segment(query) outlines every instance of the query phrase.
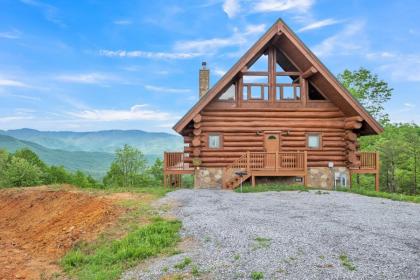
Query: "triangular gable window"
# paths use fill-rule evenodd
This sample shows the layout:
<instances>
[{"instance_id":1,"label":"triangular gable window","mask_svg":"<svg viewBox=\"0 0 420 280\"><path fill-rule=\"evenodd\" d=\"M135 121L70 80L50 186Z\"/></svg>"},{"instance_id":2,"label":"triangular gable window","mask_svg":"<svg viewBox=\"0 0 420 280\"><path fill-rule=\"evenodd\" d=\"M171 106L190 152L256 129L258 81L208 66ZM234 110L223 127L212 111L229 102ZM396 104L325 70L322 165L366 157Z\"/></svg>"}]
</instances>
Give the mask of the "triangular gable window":
<instances>
[{"instance_id":1,"label":"triangular gable window","mask_svg":"<svg viewBox=\"0 0 420 280\"><path fill-rule=\"evenodd\" d=\"M264 71L264 72L268 71L268 55L263 54L249 67L249 71Z\"/></svg>"},{"instance_id":2,"label":"triangular gable window","mask_svg":"<svg viewBox=\"0 0 420 280\"><path fill-rule=\"evenodd\" d=\"M219 100L224 101L235 101L235 88L236 90L235 84L231 84L219 97Z\"/></svg>"},{"instance_id":3,"label":"triangular gable window","mask_svg":"<svg viewBox=\"0 0 420 280\"><path fill-rule=\"evenodd\" d=\"M309 100L326 100L326 99L318 90L315 86L313 86L311 82L308 82L308 94Z\"/></svg>"}]
</instances>

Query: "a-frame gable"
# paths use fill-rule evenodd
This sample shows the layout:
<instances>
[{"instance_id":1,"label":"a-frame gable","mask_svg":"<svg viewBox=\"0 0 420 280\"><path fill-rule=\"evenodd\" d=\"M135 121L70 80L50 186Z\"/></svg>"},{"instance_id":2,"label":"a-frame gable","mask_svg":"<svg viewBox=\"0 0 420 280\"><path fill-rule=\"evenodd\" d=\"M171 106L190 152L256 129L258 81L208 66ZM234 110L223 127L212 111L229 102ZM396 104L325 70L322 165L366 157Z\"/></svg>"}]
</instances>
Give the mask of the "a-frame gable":
<instances>
[{"instance_id":1,"label":"a-frame gable","mask_svg":"<svg viewBox=\"0 0 420 280\"><path fill-rule=\"evenodd\" d=\"M313 83L320 88L326 89L325 96L344 112L347 116L361 116L366 123L361 134L376 134L382 132L383 128L343 86L338 81L335 77L303 43L296 35L282 20L278 20L239 60L183 117L173 128L176 132L180 133L196 115L202 111L208 104L220 94L222 90L226 89L238 75L242 71L249 65L253 64L263 53L266 47L269 43L273 44L280 43L289 50L289 54L278 49L278 59L283 59L282 66L287 69L297 68L301 71L312 72L317 73L314 78ZM301 59L293 59L287 55L293 55Z\"/></svg>"}]
</instances>

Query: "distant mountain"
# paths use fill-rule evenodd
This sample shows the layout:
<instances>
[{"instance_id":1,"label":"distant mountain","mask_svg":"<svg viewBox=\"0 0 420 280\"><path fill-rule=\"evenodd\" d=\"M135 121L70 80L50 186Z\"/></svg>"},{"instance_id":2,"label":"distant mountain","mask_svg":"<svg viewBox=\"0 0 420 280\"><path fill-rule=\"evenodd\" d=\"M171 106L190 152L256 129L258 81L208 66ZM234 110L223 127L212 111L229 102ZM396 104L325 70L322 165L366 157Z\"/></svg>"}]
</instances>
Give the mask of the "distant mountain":
<instances>
[{"instance_id":1,"label":"distant mountain","mask_svg":"<svg viewBox=\"0 0 420 280\"><path fill-rule=\"evenodd\" d=\"M69 151L80 151L97 152L114 153L116 149L122 147L125 143L137 148L142 151L145 155L162 156L163 151L181 151L183 147L183 142L180 136L164 133L147 132L139 130L115 130L84 132L60 131L41 131L30 129L18 129L16 130L8 130L4 131L0 130L0 135L6 135L21 140L29 141L52 149L57 149Z\"/></svg>"},{"instance_id":2,"label":"distant mountain","mask_svg":"<svg viewBox=\"0 0 420 280\"><path fill-rule=\"evenodd\" d=\"M35 143L28 141L21 140L8 136L0 135L0 149L4 149L10 152L13 152L19 149L28 148L34 152L45 162L50 165L61 165L71 171L81 170L91 175L96 178L100 178L104 176L109 168L110 165L114 158L114 155L110 153L98 152L72 151L67 151L56 149L50 149Z\"/></svg>"}]
</instances>

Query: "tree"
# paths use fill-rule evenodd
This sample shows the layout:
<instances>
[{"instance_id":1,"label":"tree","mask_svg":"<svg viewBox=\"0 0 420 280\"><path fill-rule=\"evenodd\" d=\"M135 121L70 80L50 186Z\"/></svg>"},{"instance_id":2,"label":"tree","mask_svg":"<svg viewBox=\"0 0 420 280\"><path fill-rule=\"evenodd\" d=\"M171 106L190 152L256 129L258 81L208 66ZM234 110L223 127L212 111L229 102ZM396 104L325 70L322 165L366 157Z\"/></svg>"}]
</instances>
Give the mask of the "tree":
<instances>
[{"instance_id":1,"label":"tree","mask_svg":"<svg viewBox=\"0 0 420 280\"><path fill-rule=\"evenodd\" d=\"M36 185L41 183L41 178L42 172L38 166L32 164L25 159L18 157L12 157L8 163L6 167L5 173L6 181L8 186L31 186Z\"/></svg>"},{"instance_id":2,"label":"tree","mask_svg":"<svg viewBox=\"0 0 420 280\"><path fill-rule=\"evenodd\" d=\"M67 172L63 166L50 166L47 170L45 177L45 182L46 184L63 183L70 183L70 179L71 175L69 172Z\"/></svg>"},{"instance_id":3,"label":"tree","mask_svg":"<svg viewBox=\"0 0 420 280\"><path fill-rule=\"evenodd\" d=\"M161 159L157 158L154 163L149 169L148 171L153 179L156 183L161 184L163 183L163 162Z\"/></svg>"},{"instance_id":4,"label":"tree","mask_svg":"<svg viewBox=\"0 0 420 280\"><path fill-rule=\"evenodd\" d=\"M23 149L18 150L12 155L15 157L24 159L30 163L31 164L37 166L42 170L45 170L47 166L46 165L38 156L38 155L31 150L27 148L23 148Z\"/></svg>"},{"instance_id":5,"label":"tree","mask_svg":"<svg viewBox=\"0 0 420 280\"><path fill-rule=\"evenodd\" d=\"M5 186L6 186L6 170L9 157L8 151L0 149L0 187Z\"/></svg>"},{"instance_id":6,"label":"tree","mask_svg":"<svg viewBox=\"0 0 420 280\"><path fill-rule=\"evenodd\" d=\"M123 148L116 150L116 157L111 166L109 171L104 179L104 184L109 185L115 185L125 187L131 187L135 185L144 181L144 172L146 168L146 160L143 154L137 149L133 147L128 145L124 145Z\"/></svg>"},{"instance_id":7,"label":"tree","mask_svg":"<svg viewBox=\"0 0 420 280\"><path fill-rule=\"evenodd\" d=\"M393 89L389 87L388 83L379 79L377 75L362 67L358 70L352 71L346 69L342 73L338 75L338 79L349 91L366 109L366 110L382 124L389 122L389 116L384 110L384 104L391 99Z\"/></svg>"},{"instance_id":8,"label":"tree","mask_svg":"<svg viewBox=\"0 0 420 280\"><path fill-rule=\"evenodd\" d=\"M417 190L417 173L419 169L420 145L420 127L415 124L407 124L399 126L403 128L403 134L406 141L406 145L409 158L410 158L411 168L412 187L410 191L412 194L416 194Z\"/></svg>"}]
</instances>

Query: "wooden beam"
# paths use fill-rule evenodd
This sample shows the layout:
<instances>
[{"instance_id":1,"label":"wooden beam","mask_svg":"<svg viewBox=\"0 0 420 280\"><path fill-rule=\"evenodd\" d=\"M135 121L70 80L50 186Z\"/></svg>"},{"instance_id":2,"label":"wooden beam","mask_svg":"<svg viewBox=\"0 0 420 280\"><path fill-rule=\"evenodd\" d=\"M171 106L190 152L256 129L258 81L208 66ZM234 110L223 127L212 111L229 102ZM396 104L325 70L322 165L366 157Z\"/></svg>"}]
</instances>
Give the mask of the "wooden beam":
<instances>
[{"instance_id":1,"label":"wooden beam","mask_svg":"<svg viewBox=\"0 0 420 280\"><path fill-rule=\"evenodd\" d=\"M276 72L276 76L298 76L302 73L299 72L293 71L287 71L285 72Z\"/></svg>"},{"instance_id":2,"label":"wooden beam","mask_svg":"<svg viewBox=\"0 0 420 280\"><path fill-rule=\"evenodd\" d=\"M269 72L265 71L246 71L241 73L245 76L269 76Z\"/></svg>"},{"instance_id":3,"label":"wooden beam","mask_svg":"<svg viewBox=\"0 0 420 280\"><path fill-rule=\"evenodd\" d=\"M304 79L307 79L317 73L318 71L315 67L311 66L310 68L305 71L302 75L303 80Z\"/></svg>"}]
</instances>

